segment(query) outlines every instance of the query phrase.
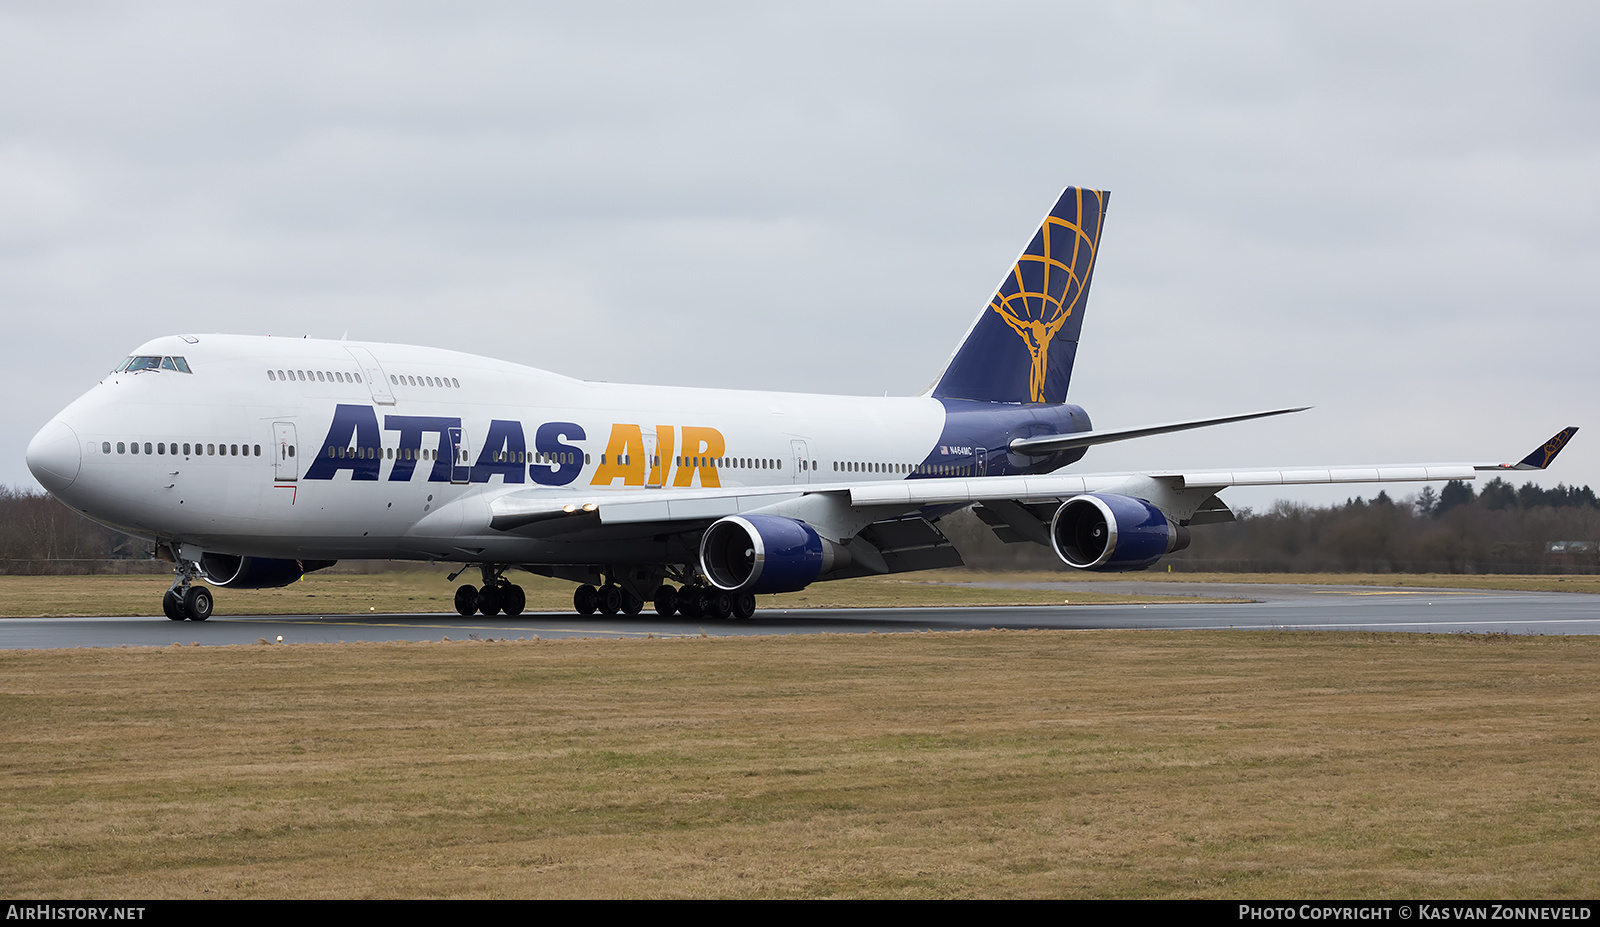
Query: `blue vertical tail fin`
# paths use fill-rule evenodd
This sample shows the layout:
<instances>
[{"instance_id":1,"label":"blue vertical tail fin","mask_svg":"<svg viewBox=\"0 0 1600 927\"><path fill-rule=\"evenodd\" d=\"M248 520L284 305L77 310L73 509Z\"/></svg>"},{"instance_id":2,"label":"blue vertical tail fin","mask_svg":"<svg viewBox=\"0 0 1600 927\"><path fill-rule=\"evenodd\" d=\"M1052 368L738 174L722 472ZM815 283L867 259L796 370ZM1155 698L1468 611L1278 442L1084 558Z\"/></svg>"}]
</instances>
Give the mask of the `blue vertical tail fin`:
<instances>
[{"instance_id":1,"label":"blue vertical tail fin","mask_svg":"<svg viewBox=\"0 0 1600 927\"><path fill-rule=\"evenodd\" d=\"M1016 403L1063 403L1066 398L1109 194L1104 191L1067 188L952 357L931 393L933 397Z\"/></svg>"}]
</instances>

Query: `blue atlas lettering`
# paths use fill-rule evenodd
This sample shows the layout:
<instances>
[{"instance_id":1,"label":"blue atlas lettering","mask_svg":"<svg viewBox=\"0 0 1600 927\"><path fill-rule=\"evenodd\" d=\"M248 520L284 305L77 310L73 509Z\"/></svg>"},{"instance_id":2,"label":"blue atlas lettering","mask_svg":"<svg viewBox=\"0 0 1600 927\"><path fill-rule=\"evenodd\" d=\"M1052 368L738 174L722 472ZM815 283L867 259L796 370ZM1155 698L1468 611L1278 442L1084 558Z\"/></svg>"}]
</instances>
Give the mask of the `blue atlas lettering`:
<instances>
[{"instance_id":1,"label":"blue atlas lettering","mask_svg":"<svg viewBox=\"0 0 1600 927\"><path fill-rule=\"evenodd\" d=\"M587 438L584 429L576 423L564 422L550 422L539 426L535 436L536 450L543 458L540 462L529 465L529 473L534 482L544 485L558 486L572 483L582 471L583 453L579 447L564 442L568 440L577 441Z\"/></svg>"},{"instance_id":2,"label":"blue atlas lettering","mask_svg":"<svg viewBox=\"0 0 1600 927\"><path fill-rule=\"evenodd\" d=\"M321 451L316 456L306 474L307 480L331 480L341 470L350 469L352 481L375 481L379 479L379 463L377 452L380 446L380 438L375 411L371 406L341 404L336 407L334 417Z\"/></svg>"},{"instance_id":3,"label":"blue atlas lettering","mask_svg":"<svg viewBox=\"0 0 1600 927\"><path fill-rule=\"evenodd\" d=\"M478 459L471 469L470 481L474 483L486 483L495 474L502 475L504 483L523 483L524 479L526 444L521 422L506 420L491 420L488 432Z\"/></svg>"},{"instance_id":4,"label":"blue atlas lettering","mask_svg":"<svg viewBox=\"0 0 1600 927\"><path fill-rule=\"evenodd\" d=\"M428 480L432 482L449 482L451 477L451 458L455 450L448 438L449 429L461 427L461 419L457 417L385 415L384 430L400 432L395 461L389 477L389 481L407 481L413 477L416 461L420 458L424 434L437 434L440 453L435 458Z\"/></svg>"}]
</instances>

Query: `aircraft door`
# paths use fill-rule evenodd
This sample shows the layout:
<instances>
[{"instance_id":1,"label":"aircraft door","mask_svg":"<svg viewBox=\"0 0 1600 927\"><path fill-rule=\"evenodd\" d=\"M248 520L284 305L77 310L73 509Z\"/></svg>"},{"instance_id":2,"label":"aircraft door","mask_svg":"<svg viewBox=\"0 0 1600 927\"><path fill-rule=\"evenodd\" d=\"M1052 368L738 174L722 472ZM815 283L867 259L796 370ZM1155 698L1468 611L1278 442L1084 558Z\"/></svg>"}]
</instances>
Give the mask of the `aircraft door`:
<instances>
[{"instance_id":1,"label":"aircraft door","mask_svg":"<svg viewBox=\"0 0 1600 927\"><path fill-rule=\"evenodd\" d=\"M298 462L296 454L296 431L294 423L275 422L273 426L274 432L274 478L278 481L296 481L298 474Z\"/></svg>"},{"instance_id":2,"label":"aircraft door","mask_svg":"<svg viewBox=\"0 0 1600 927\"><path fill-rule=\"evenodd\" d=\"M469 451L462 427L450 425L447 429L447 440L448 446L447 450L450 455L451 465L450 471L452 484L465 484L470 482L471 468L469 461Z\"/></svg>"},{"instance_id":3,"label":"aircraft door","mask_svg":"<svg viewBox=\"0 0 1600 927\"><path fill-rule=\"evenodd\" d=\"M374 402L381 405L394 405L395 401L387 376L374 356L365 348L347 346L346 351L353 356L360 366L365 377Z\"/></svg>"},{"instance_id":4,"label":"aircraft door","mask_svg":"<svg viewBox=\"0 0 1600 927\"><path fill-rule=\"evenodd\" d=\"M657 435L652 431L647 431L641 434L644 449L646 476L645 484L647 488L661 488L664 484L667 467L661 466L656 456L658 448Z\"/></svg>"},{"instance_id":5,"label":"aircraft door","mask_svg":"<svg viewBox=\"0 0 1600 927\"><path fill-rule=\"evenodd\" d=\"M806 484L810 482L810 470L811 466L805 440L791 440L793 476L793 481L798 484Z\"/></svg>"}]
</instances>

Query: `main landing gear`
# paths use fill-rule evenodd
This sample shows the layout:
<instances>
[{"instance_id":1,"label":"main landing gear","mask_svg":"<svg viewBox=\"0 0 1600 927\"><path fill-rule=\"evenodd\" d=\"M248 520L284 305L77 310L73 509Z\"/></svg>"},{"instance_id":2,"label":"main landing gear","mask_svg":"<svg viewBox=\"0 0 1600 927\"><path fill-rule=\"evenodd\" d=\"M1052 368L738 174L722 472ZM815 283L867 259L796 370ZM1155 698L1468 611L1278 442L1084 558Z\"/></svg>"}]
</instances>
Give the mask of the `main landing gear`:
<instances>
[{"instance_id":1,"label":"main landing gear","mask_svg":"<svg viewBox=\"0 0 1600 927\"><path fill-rule=\"evenodd\" d=\"M644 601L632 591L614 583L607 583L599 588L588 584L580 585L574 593L574 607L578 614L584 616L592 615L597 611L606 616L616 615L620 612L630 616L637 615L643 610Z\"/></svg>"},{"instance_id":2,"label":"main landing gear","mask_svg":"<svg viewBox=\"0 0 1600 927\"><path fill-rule=\"evenodd\" d=\"M484 564L481 568L484 584L479 588L467 583L457 588L454 600L456 611L465 618L479 612L487 618L502 613L509 617L515 617L521 614L526 606L525 591L519 586L509 582L503 576L504 567L496 568Z\"/></svg>"},{"instance_id":3,"label":"main landing gear","mask_svg":"<svg viewBox=\"0 0 1600 927\"><path fill-rule=\"evenodd\" d=\"M654 611L663 618L678 614L691 619L713 618L718 620L753 618L756 608L755 596L747 594L736 594L702 585L688 585L678 588L664 582L656 591L653 600ZM641 613L644 603L631 591L612 582L599 587L587 584L579 586L574 595L574 608L580 616L591 616L597 611L608 616L621 612L631 616Z\"/></svg>"},{"instance_id":4,"label":"main landing gear","mask_svg":"<svg viewBox=\"0 0 1600 927\"><path fill-rule=\"evenodd\" d=\"M207 620L213 614L214 600L210 591L207 587L191 584L199 575L198 570L192 562L179 560L176 569L177 574L171 586L163 598L163 610L167 618L176 621L189 620L199 622Z\"/></svg>"}]
</instances>

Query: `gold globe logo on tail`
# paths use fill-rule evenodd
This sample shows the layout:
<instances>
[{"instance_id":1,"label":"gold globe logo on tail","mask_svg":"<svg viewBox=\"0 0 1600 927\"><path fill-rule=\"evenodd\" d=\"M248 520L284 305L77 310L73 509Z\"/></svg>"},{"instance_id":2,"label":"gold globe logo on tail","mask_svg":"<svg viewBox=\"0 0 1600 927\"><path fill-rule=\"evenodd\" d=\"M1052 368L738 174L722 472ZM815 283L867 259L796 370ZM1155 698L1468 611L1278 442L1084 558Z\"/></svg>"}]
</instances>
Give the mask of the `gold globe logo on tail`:
<instances>
[{"instance_id":1,"label":"gold globe logo on tail","mask_svg":"<svg viewBox=\"0 0 1600 927\"><path fill-rule=\"evenodd\" d=\"M1047 216L1033 245L1020 258L990 306L1024 340L1031 358L1029 390L1032 401L1044 403L1050 344L1071 317L1082 296L1093 265L1098 229L1084 230L1085 197L1094 197L1090 214L1097 222L1102 211L1097 192L1078 190L1076 198L1077 214L1071 217Z\"/></svg>"},{"instance_id":2,"label":"gold globe logo on tail","mask_svg":"<svg viewBox=\"0 0 1600 927\"><path fill-rule=\"evenodd\" d=\"M1554 458L1561 450L1576 430L1575 428L1567 428L1555 436L1543 447L1544 458L1540 469L1546 468Z\"/></svg>"}]
</instances>

